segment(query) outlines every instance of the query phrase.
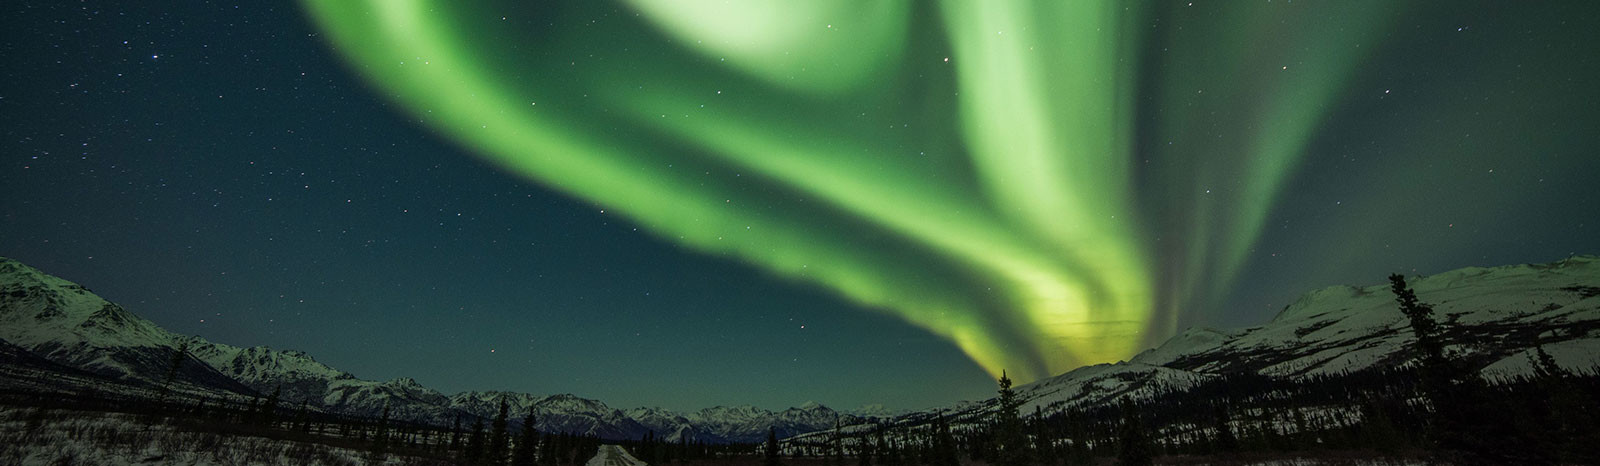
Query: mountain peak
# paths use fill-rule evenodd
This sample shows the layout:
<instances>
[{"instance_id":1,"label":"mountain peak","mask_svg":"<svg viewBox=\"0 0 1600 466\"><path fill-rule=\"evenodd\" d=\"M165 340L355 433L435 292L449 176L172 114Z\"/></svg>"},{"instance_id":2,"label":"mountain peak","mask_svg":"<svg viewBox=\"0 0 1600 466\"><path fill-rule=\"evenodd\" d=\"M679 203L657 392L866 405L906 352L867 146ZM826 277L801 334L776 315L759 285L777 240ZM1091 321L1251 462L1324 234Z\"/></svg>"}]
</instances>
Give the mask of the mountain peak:
<instances>
[{"instance_id":1,"label":"mountain peak","mask_svg":"<svg viewBox=\"0 0 1600 466\"><path fill-rule=\"evenodd\" d=\"M386 385L397 387L412 388L421 388L422 386L417 381L410 377L398 377L383 383Z\"/></svg>"}]
</instances>

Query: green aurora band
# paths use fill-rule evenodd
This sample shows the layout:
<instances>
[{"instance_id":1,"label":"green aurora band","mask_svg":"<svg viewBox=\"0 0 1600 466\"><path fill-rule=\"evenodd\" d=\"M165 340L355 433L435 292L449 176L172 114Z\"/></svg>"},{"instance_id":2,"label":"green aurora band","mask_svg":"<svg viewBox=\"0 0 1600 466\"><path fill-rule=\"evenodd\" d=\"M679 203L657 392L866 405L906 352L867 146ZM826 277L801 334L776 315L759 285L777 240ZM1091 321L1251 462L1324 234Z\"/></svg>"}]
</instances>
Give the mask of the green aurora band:
<instances>
[{"instance_id":1,"label":"green aurora band","mask_svg":"<svg viewBox=\"0 0 1600 466\"><path fill-rule=\"evenodd\" d=\"M1120 359L1173 332L1181 310L1210 306L1225 293L1305 146L1394 8L1388 2L1276 3L1219 2L1202 9L1104 1L911 1L645 0L546 6L532 2L384 0L304 0L313 18L361 73L420 120L508 170L590 202L683 246L740 260L784 277L816 283L949 339L985 369L1031 380L1086 364ZM1201 105L1210 113L1175 111Z\"/></svg>"}]
</instances>

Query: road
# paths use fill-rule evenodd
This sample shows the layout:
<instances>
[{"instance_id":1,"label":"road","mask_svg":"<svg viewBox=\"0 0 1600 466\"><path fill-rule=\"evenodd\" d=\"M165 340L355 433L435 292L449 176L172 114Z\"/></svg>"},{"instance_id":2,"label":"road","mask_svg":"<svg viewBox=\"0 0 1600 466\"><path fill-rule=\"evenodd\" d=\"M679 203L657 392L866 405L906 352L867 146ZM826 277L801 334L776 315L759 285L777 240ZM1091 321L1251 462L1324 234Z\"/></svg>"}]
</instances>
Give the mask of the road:
<instances>
[{"instance_id":1,"label":"road","mask_svg":"<svg viewBox=\"0 0 1600 466\"><path fill-rule=\"evenodd\" d=\"M599 450L596 456L589 460L585 466L646 466L646 463L640 461L632 456L623 448L617 445L602 445Z\"/></svg>"}]
</instances>

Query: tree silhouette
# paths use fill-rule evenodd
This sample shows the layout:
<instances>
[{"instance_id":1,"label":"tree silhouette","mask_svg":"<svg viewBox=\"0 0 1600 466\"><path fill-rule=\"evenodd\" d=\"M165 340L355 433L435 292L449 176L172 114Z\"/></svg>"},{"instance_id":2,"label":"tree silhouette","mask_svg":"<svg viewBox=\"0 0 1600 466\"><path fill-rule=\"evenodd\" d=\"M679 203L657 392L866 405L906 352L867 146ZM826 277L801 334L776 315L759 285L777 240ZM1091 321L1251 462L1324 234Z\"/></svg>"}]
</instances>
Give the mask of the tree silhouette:
<instances>
[{"instance_id":1,"label":"tree silhouette","mask_svg":"<svg viewBox=\"0 0 1600 466\"><path fill-rule=\"evenodd\" d=\"M390 411L389 403L385 402L381 417L376 427L373 437L373 444L372 451L377 461L383 461L388 452L390 436L388 430Z\"/></svg>"},{"instance_id":2,"label":"tree silhouette","mask_svg":"<svg viewBox=\"0 0 1600 466\"><path fill-rule=\"evenodd\" d=\"M1492 411L1503 404L1488 396L1482 380L1477 373L1446 357L1440 325L1434 320L1432 306L1419 300L1401 274L1390 274L1391 288L1401 311L1408 319L1416 339L1416 346L1420 361L1420 383L1433 407L1433 438L1450 462L1458 464L1547 464L1551 461L1521 447L1527 441L1518 438L1524 435L1508 423L1494 421Z\"/></svg>"},{"instance_id":3,"label":"tree silhouette","mask_svg":"<svg viewBox=\"0 0 1600 466\"><path fill-rule=\"evenodd\" d=\"M1126 466L1150 466L1153 462L1150 441L1142 424L1139 413L1134 404L1131 400L1124 400L1121 405L1122 421L1118 431L1118 464Z\"/></svg>"},{"instance_id":4,"label":"tree silhouette","mask_svg":"<svg viewBox=\"0 0 1600 466\"><path fill-rule=\"evenodd\" d=\"M829 444L830 448L830 463L834 466L842 466L843 462L843 453L841 433L841 424L840 420L836 415L834 426Z\"/></svg>"},{"instance_id":5,"label":"tree silhouette","mask_svg":"<svg viewBox=\"0 0 1600 466\"><path fill-rule=\"evenodd\" d=\"M459 413L453 417L453 423L451 429L451 434L448 445L448 450L453 451L461 448L460 441L460 436L461 426Z\"/></svg>"},{"instance_id":6,"label":"tree silhouette","mask_svg":"<svg viewBox=\"0 0 1600 466\"><path fill-rule=\"evenodd\" d=\"M187 357L188 347L188 342L185 341L180 343L172 352L167 373L166 372L160 392L159 400L164 400L171 390L184 361Z\"/></svg>"},{"instance_id":7,"label":"tree silhouette","mask_svg":"<svg viewBox=\"0 0 1600 466\"><path fill-rule=\"evenodd\" d=\"M499 405L498 413L493 421L484 463L493 466L503 466L507 456L509 443L508 416L508 402L502 395Z\"/></svg>"},{"instance_id":8,"label":"tree silhouette","mask_svg":"<svg viewBox=\"0 0 1600 466\"><path fill-rule=\"evenodd\" d=\"M960 462L955 442L943 413L941 410L936 420L932 451L932 457L931 466L959 466Z\"/></svg>"},{"instance_id":9,"label":"tree silhouette","mask_svg":"<svg viewBox=\"0 0 1600 466\"><path fill-rule=\"evenodd\" d=\"M1226 402L1219 402L1216 406L1215 412L1213 417L1214 427L1217 431L1214 444L1217 451L1224 454L1233 454L1239 452L1240 446L1238 438L1231 425L1231 415Z\"/></svg>"},{"instance_id":10,"label":"tree silhouette","mask_svg":"<svg viewBox=\"0 0 1600 466\"><path fill-rule=\"evenodd\" d=\"M781 466L779 455L780 450L778 440L775 431L775 427L769 427L769 431L764 450L764 466Z\"/></svg>"},{"instance_id":11,"label":"tree silhouette","mask_svg":"<svg viewBox=\"0 0 1600 466\"><path fill-rule=\"evenodd\" d=\"M263 426L273 427L277 421L276 416L277 407L281 394L281 386L277 386L269 396L268 396L260 407L260 420Z\"/></svg>"},{"instance_id":12,"label":"tree silhouette","mask_svg":"<svg viewBox=\"0 0 1600 466\"><path fill-rule=\"evenodd\" d=\"M996 466L1023 466L1031 464L1027 438L1018 411L1020 403L1012 387L1012 382L1003 370L1002 377L998 379L999 391L999 406L996 414L995 429L996 453L995 462Z\"/></svg>"},{"instance_id":13,"label":"tree silhouette","mask_svg":"<svg viewBox=\"0 0 1600 466\"><path fill-rule=\"evenodd\" d=\"M511 462L511 466L533 466L535 462L535 454L538 441L538 435L535 423L536 419L532 406L528 412L522 423L522 429L515 444Z\"/></svg>"},{"instance_id":14,"label":"tree silhouette","mask_svg":"<svg viewBox=\"0 0 1600 466\"><path fill-rule=\"evenodd\" d=\"M485 445L484 432L484 425L481 417L475 417L473 426L468 438L467 445L463 455L464 462L468 465L478 465L484 454Z\"/></svg>"}]
</instances>

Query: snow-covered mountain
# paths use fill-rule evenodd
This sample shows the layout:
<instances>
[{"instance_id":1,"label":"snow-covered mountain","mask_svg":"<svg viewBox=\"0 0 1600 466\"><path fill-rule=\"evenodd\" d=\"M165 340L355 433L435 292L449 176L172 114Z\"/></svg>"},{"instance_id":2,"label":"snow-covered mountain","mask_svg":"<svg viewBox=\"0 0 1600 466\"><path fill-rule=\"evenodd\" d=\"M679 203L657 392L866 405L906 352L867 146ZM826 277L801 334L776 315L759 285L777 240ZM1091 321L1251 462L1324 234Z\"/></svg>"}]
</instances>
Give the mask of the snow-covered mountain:
<instances>
[{"instance_id":1,"label":"snow-covered mountain","mask_svg":"<svg viewBox=\"0 0 1600 466\"><path fill-rule=\"evenodd\" d=\"M379 381L366 380L319 362L306 353L258 347L243 348L172 333L97 296L83 286L44 273L14 260L0 257L0 371L0 388L36 391L106 390L116 386L124 393L136 396L164 383L178 347L186 347L185 359L174 378L177 392L242 400L277 391L286 404L304 403L316 409L376 417L387 405L393 417L447 425L458 419L469 424L473 416L493 418L503 397L518 420L532 408L541 431L592 434L607 438L639 438L649 432L668 441L747 442L763 441L770 426L784 436L830 428L837 422L859 422L856 417L812 403L778 412L751 407L715 407L687 414L657 408L615 409L601 402L568 394L542 395L507 392L470 392L448 395L426 387L409 378Z\"/></svg>"},{"instance_id":2,"label":"snow-covered mountain","mask_svg":"<svg viewBox=\"0 0 1600 466\"><path fill-rule=\"evenodd\" d=\"M719 406L685 414L659 408L614 409L599 401L566 394L545 395L505 392L466 392L448 396L405 377L386 381L368 381L326 365L301 352L231 346L169 332L97 296L84 287L0 257L0 368L8 371L0 385L21 390L64 390L58 385L89 384L101 379L148 387L162 383L180 343L189 349L176 379L183 391L243 399L279 389L287 403L303 401L318 409L374 416L388 406L395 417L443 424L493 416L503 398L516 419L533 409L540 430L585 433L611 438L638 438L650 432L665 440L760 442L770 426L786 437L847 426L845 430L868 429L870 420L916 424L942 412L956 420L980 420L995 407L994 399L962 403L936 410L898 414L871 406L843 413L814 403L775 412L749 406ZM1309 292L1265 325L1238 330L1190 329L1124 362L1088 366L1018 387L1024 413L1153 394L1234 373L1296 378L1411 364L1412 335L1386 284L1359 287L1339 286ZM1540 344L1565 368L1600 367L1600 257L1580 256L1549 264L1463 269L1409 280L1420 299L1433 305L1452 352L1491 376L1527 373L1529 352Z\"/></svg>"},{"instance_id":3,"label":"snow-covered mountain","mask_svg":"<svg viewBox=\"0 0 1600 466\"><path fill-rule=\"evenodd\" d=\"M1046 413L1073 406L1109 404L1125 397L1148 398L1169 388L1184 388L1209 379L1242 373L1294 379L1413 365L1414 337L1405 316L1399 311L1388 283L1360 287L1336 286L1307 293L1264 325L1236 330L1192 328L1123 362L1087 366L1015 388L1025 416L1040 407ZM1600 368L1600 256L1578 256L1552 263L1485 268L1473 267L1407 279L1421 301L1431 304L1453 358L1465 360L1485 377L1524 375L1532 371L1529 361L1535 346L1542 346L1565 370ZM901 415L891 422L908 426L924 425L940 413L960 422L981 422L997 407L997 400L991 399Z\"/></svg>"}]
</instances>

